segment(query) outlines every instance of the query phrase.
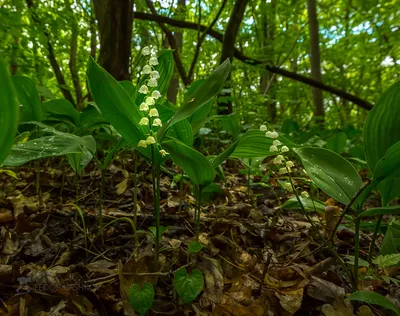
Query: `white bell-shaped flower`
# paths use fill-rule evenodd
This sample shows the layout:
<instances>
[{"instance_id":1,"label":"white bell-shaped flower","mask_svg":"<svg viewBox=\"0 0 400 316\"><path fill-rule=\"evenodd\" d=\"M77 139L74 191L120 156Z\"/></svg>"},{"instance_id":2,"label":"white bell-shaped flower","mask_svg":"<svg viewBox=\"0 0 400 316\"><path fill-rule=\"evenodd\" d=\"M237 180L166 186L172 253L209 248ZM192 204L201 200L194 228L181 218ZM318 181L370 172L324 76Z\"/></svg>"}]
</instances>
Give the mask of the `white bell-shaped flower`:
<instances>
[{"instance_id":1,"label":"white bell-shaped flower","mask_svg":"<svg viewBox=\"0 0 400 316\"><path fill-rule=\"evenodd\" d=\"M158 152L160 153L162 157L164 157L170 153L167 152L163 149Z\"/></svg>"},{"instance_id":2,"label":"white bell-shaped flower","mask_svg":"<svg viewBox=\"0 0 400 316\"><path fill-rule=\"evenodd\" d=\"M292 192L293 192L293 190L292 186L290 182L286 182L284 185L284 187L287 191Z\"/></svg>"},{"instance_id":3,"label":"white bell-shaped flower","mask_svg":"<svg viewBox=\"0 0 400 316\"><path fill-rule=\"evenodd\" d=\"M278 146L282 145L280 144L282 143L278 140L274 140L273 143L273 145Z\"/></svg>"},{"instance_id":4,"label":"white bell-shaped flower","mask_svg":"<svg viewBox=\"0 0 400 316\"><path fill-rule=\"evenodd\" d=\"M154 90L151 95L154 99L157 99L161 97L161 95L159 91L158 90Z\"/></svg>"},{"instance_id":5,"label":"white bell-shaped flower","mask_svg":"<svg viewBox=\"0 0 400 316\"><path fill-rule=\"evenodd\" d=\"M260 131L264 131L263 132L268 130L266 125L261 125L260 127Z\"/></svg>"},{"instance_id":6,"label":"white bell-shaped flower","mask_svg":"<svg viewBox=\"0 0 400 316\"><path fill-rule=\"evenodd\" d=\"M145 99L145 103L150 106L153 106L155 103L155 101L153 97L148 97Z\"/></svg>"},{"instance_id":7,"label":"white bell-shaped flower","mask_svg":"<svg viewBox=\"0 0 400 316\"><path fill-rule=\"evenodd\" d=\"M158 65L158 59L155 57L151 57L149 60L149 65L154 66Z\"/></svg>"},{"instance_id":8,"label":"white bell-shaped flower","mask_svg":"<svg viewBox=\"0 0 400 316\"><path fill-rule=\"evenodd\" d=\"M139 90L139 93L144 94L150 93L149 92L149 90L147 86L146 85L142 85Z\"/></svg>"},{"instance_id":9,"label":"white bell-shaped flower","mask_svg":"<svg viewBox=\"0 0 400 316\"><path fill-rule=\"evenodd\" d=\"M157 118L153 120L153 124L151 125L161 127L162 125L162 123L160 119L158 118Z\"/></svg>"},{"instance_id":10,"label":"white bell-shaped flower","mask_svg":"<svg viewBox=\"0 0 400 316\"><path fill-rule=\"evenodd\" d=\"M147 56L151 54L151 50L150 47L146 46L142 49L142 52L141 50L142 55Z\"/></svg>"},{"instance_id":11,"label":"white bell-shaped flower","mask_svg":"<svg viewBox=\"0 0 400 316\"><path fill-rule=\"evenodd\" d=\"M142 117L139 123L139 125L148 125L149 123L149 119L147 117L143 117L143 119Z\"/></svg>"},{"instance_id":12,"label":"white bell-shaped flower","mask_svg":"<svg viewBox=\"0 0 400 316\"><path fill-rule=\"evenodd\" d=\"M142 74L151 74L152 70L151 66L150 65L146 65L143 67Z\"/></svg>"},{"instance_id":13,"label":"white bell-shaped flower","mask_svg":"<svg viewBox=\"0 0 400 316\"><path fill-rule=\"evenodd\" d=\"M281 151L281 153L284 153L289 151L289 148L286 146L282 146Z\"/></svg>"},{"instance_id":14,"label":"white bell-shaped flower","mask_svg":"<svg viewBox=\"0 0 400 316\"><path fill-rule=\"evenodd\" d=\"M153 71L151 71L150 76L151 78L158 79L160 78L159 72L155 70Z\"/></svg>"},{"instance_id":15,"label":"white bell-shaped flower","mask_svg":"<svg viewBox=\"0 0 400 316\"><path fill-rule=\"evenodd\" d=\"M158 109L152 108L149 113L149 116L152 117L158 117L159 115L159 114L157 110Z\"/></svg>"},{"instance_id":16,"label":"white bell-shaped flower","mask_svg":"<svg viewBox=\"0 0 400 316\"><path fill-rule=\"evenodd\" d=\"M283 156L281 155L279 155L275 157L274 161L273 161L275 165L277 165L282 164L285 160Z\"/></svg>"},{"instance_id":17,"label":"white bell-shaped flower","mask_svg":"<svg viewBox=\"0 0 400 316\"><path fill-rule=\"evenodd\" d=\"M149 144L155 144L156 142L154 137L152 136L148 136L146 140L146 143Z\"/></svg>"},{"instance_id":18,"label":"white bell-shaped flower","mask_svg":"<svg viewBox=\"0 0 400 316\"><path fill-rule=\"evenodd\" d=\"M272 152L278 152L278 150L277 146L273 145L271 146L270 147L269 151Z\"/></svg>"},{"instance_id":19,"label":"white bell-shaped flower","mask_svg":"<svg viewBox=\"0 0 400 316\"><path fill-rule=\"evenodd\" d=\"M147 143L146 140L140 140L138 144L139 148L140 147L146 148L147 147Z\"/></svg>"},{"instance_id":20,"label":"white bell-shaped flower","mask_svg":"<svg viewBox=\"0 0 400 316\"><path fill-rule=\"evenodd\" d=\"M289 168L294 167L294 163L291 161L287 161L286 163L286 167L288 167Z\"/></svg>"},{"instance_id":21,"label":"white bell-shaped flower","mask_svg":"<svg viewBox=\"0 0 400 316\"><path fill-rule=\"evenodd\" d=\"M272 133L271 131L267 131L265 135L266 137L271 138L273 137L271 137Z\"/></svg>"},{"instance_id":22,"label":"white bell-shaped flower","mask_svg":"<svg viewBox=\"0 0 400 316\"><path fill-rule=\"evenodd\" d=\"M275 131L273 131L270 136L270 138L271 138L275 139L279 137L279 134Z\"/></svg>"},{"instance_id":23,"label":"white bell-shaped flower","mask_svg":"<svg viewBox=\"0 0 400 316\"><path fill-rule=\"evenodd\" d=\"M150 87L157 87L158 84L157 79L153 78L151 78L147 81L147 85Z\"/></svg>"},{"instance_id":24,"label":"white bell-shaped flower","mask_svg":"<svg viewBox=\"0 0 400 316\"><path fill-rule=\"evenodd\" d=\"M304 198L309 198L309 195L307 191L303 191L302 193L301 191L301 196Z\"/></svg>"},{"instance_id":25,"label":"white bell-shaped flower","mask_svg":"<svg viewBox=\"0 0 400 316\"><path fill-rule=\"evenodd\" d=\"M148 111L149 109L149 105L143 102L142 102L139 107L139 110L142 111Z\"/></svg>"}]
</instances>

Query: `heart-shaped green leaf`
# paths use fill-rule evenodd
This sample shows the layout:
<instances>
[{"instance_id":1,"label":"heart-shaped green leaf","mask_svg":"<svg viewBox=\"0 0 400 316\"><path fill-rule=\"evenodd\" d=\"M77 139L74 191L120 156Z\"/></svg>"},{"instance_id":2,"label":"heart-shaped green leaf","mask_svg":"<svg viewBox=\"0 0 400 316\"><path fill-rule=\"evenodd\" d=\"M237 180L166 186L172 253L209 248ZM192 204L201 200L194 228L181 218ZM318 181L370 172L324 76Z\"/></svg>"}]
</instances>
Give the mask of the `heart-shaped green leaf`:
<instances>
[{"instance_id":1,"label":"heart-shaped green leaf","mask_svg":"<svg viewBox=\"0 0 400 316\"><path fill-rule=\"evenodd\" d=\"M18 120L18 115L19 109L16 94L10 77L7 70L6 64L0 58L0 85L1 89L0 96L0 166L9 153L17 130Z\"/></svg>"},{"instance_id":2,"label":"heart-shaped green leaf","mask_svg":"<svg viewBox=\"0 0 400 316\"><path fill-rule=\"evenodd\" d=\"M182 268L175 272L174 277L173 285L178 294L181 298L184 304L187 304L191 302L199 295L202 290L204 286L204 278L202 273L199 269L194 269L191 274L187 274L186 268Z\"/></svg>"},{"instance_id":3,"label":"heart-shaped green leaf","mask_svg":"<svg viewBox=\"0 0 400 316\"><path fill-rule=\"evenodd\" d=\"M155 293L153 285L147 282L141 287L137 284L133 284L129 291L129 301L132 306L136 312L140 314L140 316L144 316L147 312L153 305Z\"/></svg>"},{"instance_id":4,"label":"heart-shaped green leaf","mask_svg":"<svg viewBox=\"0 0 400 316\"><path fill-rule=\"evenodd\" d=\"M196 253L200 251L204 248L204 245L199 242L191 242L188 247L188 251L192 253Z\"/></svg>"},{"instance_id":5,"label":"heart-shaped green leaf","mask_svg":"<svg viewBox=\"0 0 400 316\"><path fill-rule=\"evenodd\" d=\"M354 167L343 157L327 149L312 147L295 148L294 150L299 156L307 173L318 187L336 200L344 204L348 204L352 198L362 186L362 180Z\"/></svg>"}]
</instances>

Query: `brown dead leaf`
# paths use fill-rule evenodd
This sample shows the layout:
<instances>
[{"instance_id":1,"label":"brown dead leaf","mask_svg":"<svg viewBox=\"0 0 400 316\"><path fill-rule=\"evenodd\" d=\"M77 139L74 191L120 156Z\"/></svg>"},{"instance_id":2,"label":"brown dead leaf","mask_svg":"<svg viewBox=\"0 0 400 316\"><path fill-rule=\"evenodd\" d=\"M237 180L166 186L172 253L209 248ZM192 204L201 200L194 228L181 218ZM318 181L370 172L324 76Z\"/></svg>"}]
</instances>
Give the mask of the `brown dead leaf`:
<instances>
[{"instance_id":1,"label":"brown dead leaf","mask_svg":"<svg viewBox=\"0 0 400 316\"><path fill-rule=\"evenodd\" d=\"M0 223L5 223L13 220L13 215L11 210L3 208L0 208Z\"/></svg>"},{"instance_id":2,"label":"brown dead leaf","mask_svg":"<svg viewBox=\"0 0 400 316\"><path fill-rule=\"evenodd\" d=\"M299 289L290 291L283 291L275 292L276 297L278 297L280 301L281 306L288 312L292 315L297 312L300 308L302 304L302 302L304 290L303 288Z\"/></svg>"},{"instance_id":3,"label":"brown dead leaf","mask_svg":"<svg viewBox=\"0 0 400 316\"><path fill-rule=\"evenodd\" d=\"M85 266L86 269L91 272L95 272L105 274L112 274L116 271L108 269L115 266L115 263L109 261L104 259L103 259L93 262L92 262L86 265Z\"/></svg>"},{"instance_id":4,"label":"brown dead leaf","mask_svg":"<svg viewBox=\"0 0 400 316\"><path fill-rule=\"evenodd\" d=\"M345 292L344 288L338 286L331 282L318 278L314 276L311 276L311 281L307 289L307 294L313 298L317 299L330 304L336 301L343 301L344 295L345 297Z\"/></svg>"},{"instance_id":5,"label":"brown dead leaf","mask_svg":"<svg viewBox=\"0 0 400 316\"><path fill-rule=\"evenodd\" d=\"M125 278L123 273L124 267L121 261L120 260L117 264L119 277L120 289L120 294L122 299L124 310L124 315L131 316L135 316L135 314L134 310L132 306L129 302L129 289L132 283L128 282Z\"/></svg>"}]
</instances>

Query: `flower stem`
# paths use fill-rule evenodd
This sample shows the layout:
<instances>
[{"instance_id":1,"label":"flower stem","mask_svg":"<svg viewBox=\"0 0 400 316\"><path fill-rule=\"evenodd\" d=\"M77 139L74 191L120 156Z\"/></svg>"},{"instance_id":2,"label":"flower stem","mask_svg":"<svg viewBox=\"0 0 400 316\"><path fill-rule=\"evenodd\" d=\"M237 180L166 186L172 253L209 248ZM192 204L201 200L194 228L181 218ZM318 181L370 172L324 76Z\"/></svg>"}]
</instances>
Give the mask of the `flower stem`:
<instances>
[{"instance_id":1,"label":"flower stem","mask_svg":"<svg viewBox=\"0 0 400 316\"><path fill-rule=\"evenodd\" d=\"M383 215L380 215L376 224L375 228L370 245L369 249L369 253L368 260L369 264L371 264L373 256L374 248L377 236L379 232L380 227L383 217Z\"/></svg>"},{"instance_id":2,"label":"flower stem","mask_svg":"<svg viewBox=\"0 0 400 316\"><path fill-rule=\"evenodd\" d=\"M360 238L360 226L361 220L359 215L357 215L355 223L355 245L354 263L354 270L353 275L354 273L354 279L356 287L357 290L358 286L358 278L359 258Z\"/></svg>"},{"instance_id":3,"label":"flower stem","mask_svg":"<svg viewBox=\"0 0 400 316\"><path fill-rule=\"evenodd\" d=\"M98 218L99 234L101 238L101 242L103 245L104 241L103 226L102 207L104 191L105 181L105 176L106 170L105 168L101 168L101 179L100 188L99 199L98 214Z\"/></svg>"},{"instance_id":4,"label":"flower stem","mask_svg":"<svg viewBox=\"0 0 400 316\"><path fill-rule=\"evenodd\" d=\"M200 225L200 221L201 203L201 198L202 188L203 187L199 186L197 188L197 210L196 227L196 241L199 242L199 237ZM196 211L195 214L196 216Z\"/></svg>"},{"instance_id":5,"label":"flower stem","mask_svg":"<svg viewBox=\"0 0 400 316\"><path fill-rule=\"evenodd\" d=\"M154 201L154 210L156 223L155 250L155 255L154 260L155 268L158 269L159 260L160 240L160 185L159 187L160 179L160 165L155 162L155 145L151 145L152 170L152 174Z\"/></svg>"}]
</instances>

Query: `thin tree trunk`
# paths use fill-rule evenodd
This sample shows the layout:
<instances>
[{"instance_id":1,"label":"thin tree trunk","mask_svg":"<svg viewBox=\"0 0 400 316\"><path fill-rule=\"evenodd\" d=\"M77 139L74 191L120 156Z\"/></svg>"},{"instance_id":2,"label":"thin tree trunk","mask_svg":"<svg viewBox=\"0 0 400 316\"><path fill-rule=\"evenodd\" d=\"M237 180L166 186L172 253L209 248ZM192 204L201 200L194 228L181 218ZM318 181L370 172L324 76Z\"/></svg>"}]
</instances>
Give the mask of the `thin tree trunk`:
<instances>
[{"instance_id":1,"label":"thin tree trunk","mask_svg":"<svg viewBox=\"0 0 400 316\"><path fill-rule=\"evenodd\" d=\"M235 50L235 45L238 32L242 21L244 16L245 10L249 0L237 0L232 11L223 39L222 50L220 62L221 65L228 58L232 61L234 56ZM220 98L224 98L218 102L218 114L229 114L233 113L232 103L231 96L231 75L230 73L220 94Z\"/></svg>"},{"instance_id":2,"label":"thin tree trunk","mask_svg":"<svg viewBox=\"0 0 400 316\"><path fill-rule=\"evenodd\" d=\"M309 22L310 38L310 50L311 72L312 78L317 81L322 82L321 68L320 58L319 37L319 28L317 16L316 0L307 0L307 5ZM324 122L325 110L324 110L322 90L313 87L312 91L314 106L314 115L319 123L323 124Z\"/></svg>"},{"instance_id":3,"label":"thin tree trunk","mask_svg":"<svg viewBox=\"0 0 400 316\"><path fill-rule=\"evenodd\" d=\"M174 69L174 74L170 82L169 88L167 92L167 98L171 103L176 104L178 91L179 87L179 73L175 64ZM183 39L183 32L181 31L179 32L174 32L175 41L176 41L177 48L180 54L182 53ZM185 11L186 4L186 0L178 0L178 12ZM165 43L168 44L168 41L166 39Z\"/></svg>"},{"instance_id":4,"label":"thin tree trunk","mask_svg":"<svg viewBox=\"0 0 400 316\"><path fill-rule=\"evenodd\" d=\"M130 75L131 41L132 37L133 11L133 4L134 0L94 0L93 2L99 27L100 43L99 64L117 80L130 80Z\"/></svg>"}]
</instances>

